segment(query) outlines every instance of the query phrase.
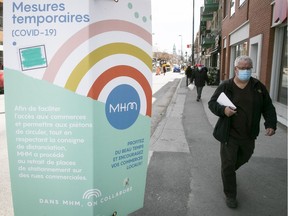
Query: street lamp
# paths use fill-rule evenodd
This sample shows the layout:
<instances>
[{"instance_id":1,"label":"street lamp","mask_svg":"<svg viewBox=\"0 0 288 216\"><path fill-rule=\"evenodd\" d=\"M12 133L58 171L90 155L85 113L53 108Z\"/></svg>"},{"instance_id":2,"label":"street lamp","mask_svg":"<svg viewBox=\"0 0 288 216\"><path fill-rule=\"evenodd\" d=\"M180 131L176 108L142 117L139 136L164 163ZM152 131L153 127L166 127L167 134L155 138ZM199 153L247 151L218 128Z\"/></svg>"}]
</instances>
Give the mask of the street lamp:
<instances>
[{"instance_id":1,"label":"street lamp","mask_svg":"<svg viewBox=\"0 0 288 216\"><path fill-rule=\"evenodd\" d=\"M180 38L181 36L181 62L183 58L182 42L182 35L179 35Z\"/></svg>"},{"instance_id":2,"label":"street lamp","mask_svg":"<svg viewBox=\"0 0 288 216\"><path fill-rule=\"evenodd\" d=\"M193 5L192 20L192 39L191 54L191 62L193 66L194 64L194 17L195 13L194 15L195 0L193 0Z\"/></svg>"},{"instance_id":3,"label":"street lamp","mask_svg":"<svg viewBox=\"0 0 288 216\"><path fill-rule=\"evenodd\" d=\"M153 45L152 49L153 53L153 57L155 57L156 61L156 67L158 64L158 45L156 41L154 44L154 40L152 37ZM155 33L152 33L152 36L155 36Z\"/></svg>"}]
</instances>

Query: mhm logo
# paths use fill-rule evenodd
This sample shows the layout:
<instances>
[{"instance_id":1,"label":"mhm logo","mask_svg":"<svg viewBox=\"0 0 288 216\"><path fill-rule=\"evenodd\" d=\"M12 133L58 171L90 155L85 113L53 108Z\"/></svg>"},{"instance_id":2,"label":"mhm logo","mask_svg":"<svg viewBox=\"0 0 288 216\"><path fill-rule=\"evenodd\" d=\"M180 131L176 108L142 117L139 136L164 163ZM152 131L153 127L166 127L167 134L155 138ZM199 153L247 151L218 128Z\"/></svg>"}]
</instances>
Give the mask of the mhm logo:
<instances>
[{"instance_id":1,"label":"mhm logo","mask_svg":"<svg viewBox=\"0 0 288 216\"><path fill-rule=\"evenodd\" d=\"M107 99L105 108L106 116L110 124L115 128L121 130L129 128L137 120L140 110L140 98L136 90L131 86L126 84L122 84L113 89L109 95Z\"/></svg>"}]
</instances>

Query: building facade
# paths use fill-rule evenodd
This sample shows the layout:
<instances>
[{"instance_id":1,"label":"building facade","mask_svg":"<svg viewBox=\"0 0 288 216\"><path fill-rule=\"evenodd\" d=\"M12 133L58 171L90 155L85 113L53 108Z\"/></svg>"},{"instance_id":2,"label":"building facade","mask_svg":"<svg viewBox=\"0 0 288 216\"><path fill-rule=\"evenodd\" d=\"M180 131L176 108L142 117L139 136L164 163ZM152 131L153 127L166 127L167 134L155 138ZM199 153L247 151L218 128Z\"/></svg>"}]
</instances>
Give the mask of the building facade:
<instances>
[{"instance_id":1,"label":"building facade","mask_svg":"<svg viewBox=\"0 0 288 216\"><path fill-rule=\"evenodd\" d=\"M269 91L277 110L278 120L282 123L287 126L287 87L288 83L287 78L288 73L287 58L287 0L222 0L222 14L221 47L220 80L224 80L234 76L234 61L237 56L242 55L249 55L253 60L253 74L252 76L262 81L266 86Z\"/></svg>"},{"instance_id":2,"label":"building facade","mask_svg":"<svg viewBox=\"0 0 288 216\"><path fill-rule=\"evenodd\" d=\"M287 126L287 98L288 76L288 54L287 13L288 9L287 0L204 0L204 5L201 9L200 14L200 24L195 43L195 62L203 64L211 70L219 70L219 78L220 82L234 76L234 61L237 56L242 55L249 55L253 61L253 72L252 76L260 80L265 84L270 94L276 108L279 122Z\"/></svg>"},{"instance_id":3,"label":"building facade","mask_svg":"<svg viewBox=\"0 0 288 216\"><path fill-rule=\"evenodd\" d=\"M198 46L196 51L196 55L197 59L196 63L200 63L210 67L218 69L220 68L220 50L221 52L220 45L222 16L221 9L221 5L219 8L219 0L204 0L204 7L200 7L200 23L199 34L197 34L198 42Z\"/></svg>"},{"instance_id":4,"label":"building facade","mask_svg":"<svg viewBox=\"0 0 288 216\"><path fill-rule=\"evenodd\" d=\"M287 19L288 5L287 0L277 0L273 2L273 13L271 29L272 27L274 30L274 35L273 52L272 61L270 89L270 93L275 105L276 105L277 113L279 113L278 118L281 122L286 122L287 127L287 104L288 68L288 30Z\"/></svg>"},{"instance_id":5,"label":"building facade","mask_svg":"<svg viewBox=\"0 0 288 216\"><path fill-rule=\"evenodd\" d=\"M0 0L0 65L3 65L3 0Z\"/></svg>"}]
</instances>

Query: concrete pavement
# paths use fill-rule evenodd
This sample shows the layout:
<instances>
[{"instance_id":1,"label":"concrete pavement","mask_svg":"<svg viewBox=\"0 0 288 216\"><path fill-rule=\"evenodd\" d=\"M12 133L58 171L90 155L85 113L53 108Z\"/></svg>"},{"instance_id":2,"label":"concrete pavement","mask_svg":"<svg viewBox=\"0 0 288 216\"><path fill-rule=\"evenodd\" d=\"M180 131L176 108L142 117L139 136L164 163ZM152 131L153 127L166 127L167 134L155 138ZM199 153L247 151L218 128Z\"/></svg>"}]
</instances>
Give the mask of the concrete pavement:
<instances>
[{"instance_id":1,"label":"concrete pavement","mask_svg":"<svg viewBox=\"0 0 288 216\"><path fill-rule=\"evenodd\" d=\"M198 216L225 216L229 215L244 216L287 216L287 128L279 124L276 135L272 137L266 137L262 120L260 134L256 142L255 152L249 163L240 168L237 174L239 207L235 210L227 208L224 201L220 171L220 149L218 141L213 138L212 133L217 117L210 112L207 104L216 87L210 86L204 87L201 101L196 103L196 91L192 86L186 87L184 77L180 82L165 115L153 134L151 138L150 150L152 156L149 164L144 207L131 215L136 216L160 215L173 216L177 215Z\"/></svg>"},{"instance_id":2,"label":"concrete pavement","mask_svg":"<svg viewBox=\"0 0 288 216\"><path fill-rule=\"evenodd\" d=\"M275 136L271 137L264 136L265 132L262 119L261 124L261 131L256 143L255 152L250 161L237 171L238 194L239 208L235 210L228 209L224 202L224 197L222 191L222 184L220 174L220 158L219 154L220 150L219 143L212 136L213 127L216 123L217 117L215 118L208 109L208 102L216 87L207 86L203 90L202 104L200 106L196 100L196 91L192 91L192 98L188 96L186 101L185 108L190 106L194 108L191 114L184 110L185 115L184 122L188 141L192 158L192 162L193 166L191 170L192 181L191 182L191 191L190 195L192 198L188 204L188 208L187 215L199 216L202 215L211 215L215 216L226 215L248 216L281 215L287 215L287 128L279 125ZM210 124L209 126L204 118L198 117L204 115ZM194 121L196 124L187 125L190 121ZM204 111L200 111L202 106Z\"/></svg>"}]
</instances>

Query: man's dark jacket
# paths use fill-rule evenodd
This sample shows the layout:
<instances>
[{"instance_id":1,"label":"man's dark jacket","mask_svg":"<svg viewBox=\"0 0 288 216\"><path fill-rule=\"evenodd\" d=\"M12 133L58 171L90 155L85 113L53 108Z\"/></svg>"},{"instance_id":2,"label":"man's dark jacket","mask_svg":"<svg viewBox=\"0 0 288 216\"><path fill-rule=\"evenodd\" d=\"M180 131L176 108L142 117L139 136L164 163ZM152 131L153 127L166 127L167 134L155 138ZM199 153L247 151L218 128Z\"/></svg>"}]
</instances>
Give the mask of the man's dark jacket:
<instances>
[{"instance_id":1,"label":"man's dark jacket","mask_svg":"<svg viewBox=\"0 0 288 216\"><path fill-rule=\"evenodd\" d=\"M205 81L207 84L209 80L208 78L207 71L208 71L206 67L203 67L203 68L199 70L197 69L195 69L192 75L191 80L191 82L192 84L195 79L195 86L197 87L201 87L205 86Z\"/></svg>"},{"instance_id":2,"label":"man's dark jacket","mask_svg":"<svg viewBox=\"0 0 288 216\"><path fill-rule=\"evenodd\" d=\"M261 113L263 116L265 121L264 124L265 128L272 128L276 131L277 121L277 117L275 109L269 94L266 88L260 81L256 79L251 77L250 80L251 84L251 88L253 88L253 109L251 112L253 113L251 130L249 135L251 139L256 139L259 134L259 124L261 117ZM233 78L223 81L216 90L212 96L209 102L208 101L209 108L215 115L220 116L216 124L214 129L213 136L219 141L223 143L227 142L229 138L231 119L224 114L225 106L219 104L217 101L218 97L223 91L232 102L233 94L232 88L233 82Z\"/></svg>"},{"instance_id":3,"label":"man's dark jacket","mask_svg":"<svg viewBox=\"0 0 288 216\"><path fill-rule=\"evenodd\" d=\"M192 66L188 66L186 70L185 71L185 75L190 78L192 75L193 71L191 67Z\"/></svg>"}]
</instances>

